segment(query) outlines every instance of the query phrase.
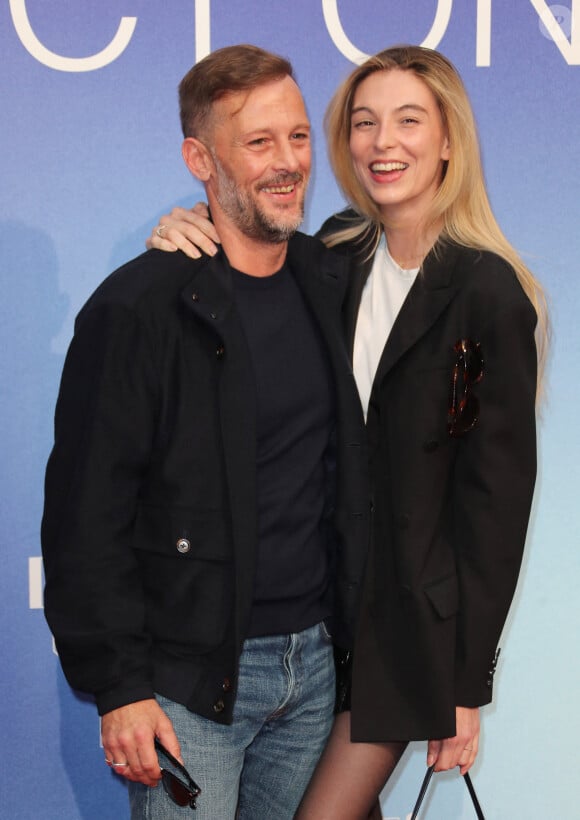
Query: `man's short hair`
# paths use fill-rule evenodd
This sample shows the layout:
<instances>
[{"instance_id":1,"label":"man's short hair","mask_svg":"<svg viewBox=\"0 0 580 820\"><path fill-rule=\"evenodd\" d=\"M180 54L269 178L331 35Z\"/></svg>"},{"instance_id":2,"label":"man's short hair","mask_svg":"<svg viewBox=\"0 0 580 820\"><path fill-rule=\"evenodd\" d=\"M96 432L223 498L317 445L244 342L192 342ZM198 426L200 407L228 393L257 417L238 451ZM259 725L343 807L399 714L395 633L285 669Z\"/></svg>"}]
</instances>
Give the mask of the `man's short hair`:
<instances>
[{"instance_id":1,"label":"man's short hair","mask_svg":"<svg viewBox=\"0 0 580 820\"><path fill-rule=\"evenodd\" d=\"M179 86L180 118L184 137L199 137L208 123L213 103L229 93L243 91L250 91L259 86L288 76L293 77L292 64L286 59L252 45L237 45L219 49L209 55L192 67L182 80Z\"/></svg>"}]
</instances>

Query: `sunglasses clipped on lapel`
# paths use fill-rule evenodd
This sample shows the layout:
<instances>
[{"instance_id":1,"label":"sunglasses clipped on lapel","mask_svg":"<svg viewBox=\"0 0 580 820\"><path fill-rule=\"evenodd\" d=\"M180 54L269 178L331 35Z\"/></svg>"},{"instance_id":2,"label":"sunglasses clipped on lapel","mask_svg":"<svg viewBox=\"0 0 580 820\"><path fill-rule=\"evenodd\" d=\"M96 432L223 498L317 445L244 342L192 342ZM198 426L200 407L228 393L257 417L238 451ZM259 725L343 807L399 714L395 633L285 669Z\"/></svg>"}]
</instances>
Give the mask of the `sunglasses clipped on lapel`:
<instances>
[{"instance_id":1,"label":"sunglasses clipped on lapel","mask_svg":"<svg viewBox=\"0 0 580 820\"><path fill-rule=\"evenodd\" d=\"M453 437L460 437L474 428L478 421L480 407L478 398L472 391L473 386L480 382L484 374L484 363L480 343L476 343L468 338L462 338L457 340L453 347L456 357L452 373L447 422L449 435Z\"/></svg>"}]
</instances>

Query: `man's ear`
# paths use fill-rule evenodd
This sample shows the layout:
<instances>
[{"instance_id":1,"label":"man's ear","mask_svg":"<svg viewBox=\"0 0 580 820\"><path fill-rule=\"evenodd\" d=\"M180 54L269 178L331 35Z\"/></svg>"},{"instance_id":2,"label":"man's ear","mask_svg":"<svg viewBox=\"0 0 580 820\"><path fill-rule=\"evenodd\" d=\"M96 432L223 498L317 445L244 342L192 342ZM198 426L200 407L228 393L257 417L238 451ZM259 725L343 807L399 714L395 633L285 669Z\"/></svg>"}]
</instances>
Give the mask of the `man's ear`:
<instances>
[{"instance_id":1,"label":"man's ear","mask_svg":"<svg viewBox=\"0 0 580 820\"><path fill-rule=\"evenodd\" d=\"M202 182L206 182L209 178L213 169L213 160L210 153L205 145L199 140L195 138L189 137L183 141L182 148L182 155L186 165L192 174Z\"/></svg>"}]
</instances>

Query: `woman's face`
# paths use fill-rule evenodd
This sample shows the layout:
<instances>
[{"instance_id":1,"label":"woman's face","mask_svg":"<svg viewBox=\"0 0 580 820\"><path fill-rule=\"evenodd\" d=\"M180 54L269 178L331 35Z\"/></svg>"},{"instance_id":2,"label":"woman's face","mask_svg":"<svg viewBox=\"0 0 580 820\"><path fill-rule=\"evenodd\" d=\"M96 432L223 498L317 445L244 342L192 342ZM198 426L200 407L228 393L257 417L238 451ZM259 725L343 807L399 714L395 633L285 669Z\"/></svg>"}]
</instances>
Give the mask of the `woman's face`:
<instances>
[{"instance_id":1,"label":"woman's face","mask_svg":"<svg viewBox=\"0 0 580 820\"><path fill-rule=\"evenodd\" d=\"M360 83L354 95L351 119L350 150L356 174L362 185L389 222L407 218L417 222L425 215L442 179L443 162L449 158L449 142L435 98L426 84L410 71L393 69L373 73Z\"/></svg>"}]
</instances>

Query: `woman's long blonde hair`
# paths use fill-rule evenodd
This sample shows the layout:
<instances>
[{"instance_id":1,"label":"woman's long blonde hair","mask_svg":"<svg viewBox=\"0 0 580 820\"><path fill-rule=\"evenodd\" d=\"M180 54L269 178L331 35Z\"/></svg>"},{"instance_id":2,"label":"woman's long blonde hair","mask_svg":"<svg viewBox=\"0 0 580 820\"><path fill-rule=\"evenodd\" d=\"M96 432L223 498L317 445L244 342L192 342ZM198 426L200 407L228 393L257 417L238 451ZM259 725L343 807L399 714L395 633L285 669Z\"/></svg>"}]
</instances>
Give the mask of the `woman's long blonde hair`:
<instances>
[{"instance_id":1,"label":"woman's long blonde hair","mask_svg":"<svg viewBox=\"0 0 580 820\"><path fill-rule=\"evenodd\" d=\"M325 119L329 156L336 178L346 197L358 215L358 219L345 223L345 227L322 238L329 247L348 241L359 239L367 242L370 255L375 251L383 229L379 208L362 186L356 174L350 151L351 116L355 92L362 81L373 73L395 69L412 72L427 85L437 102L450 143L450 160L444 163L443 177L426 219L427 225L443 224L438 240L450 240L467 247L495 252L512 266L524 291L535 308L538 318L536 337L540 375L542 373L549 333L548 313L543 289L504 235L491 209L484 180L476 126L470 102L461 78L451 62L437 51L417 46L406 45L387 49L370 58L354 70L339 88L330 102Z\"/></svg>"}]
</instances>

